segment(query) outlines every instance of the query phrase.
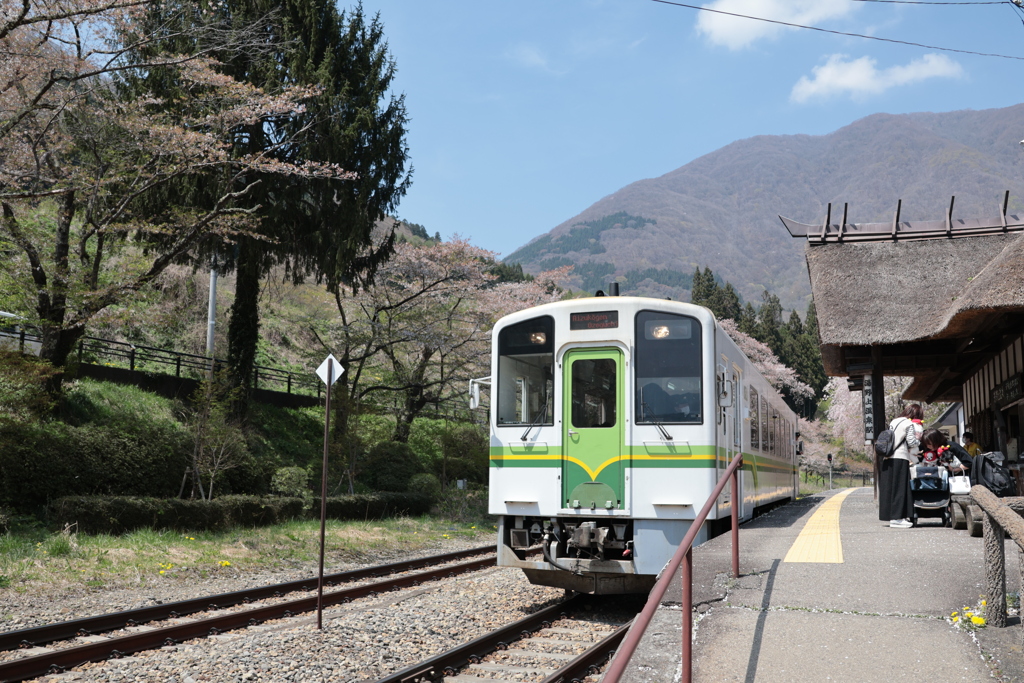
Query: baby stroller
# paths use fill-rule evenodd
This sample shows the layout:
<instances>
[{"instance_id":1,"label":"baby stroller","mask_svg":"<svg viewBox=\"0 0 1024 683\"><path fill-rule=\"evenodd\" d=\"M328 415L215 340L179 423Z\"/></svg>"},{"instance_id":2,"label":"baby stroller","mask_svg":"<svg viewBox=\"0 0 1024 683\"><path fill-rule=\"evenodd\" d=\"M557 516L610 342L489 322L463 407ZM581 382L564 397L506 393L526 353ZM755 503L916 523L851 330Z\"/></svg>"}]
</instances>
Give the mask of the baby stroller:
<instances>
[{"instance_id":1,"label":"baby stroller","mask_svg":"<svg viewBox=\"0 0 1024 683\"><path fill-rule=\"evenodd\" d=\"M940 466L916 466L911 468L911 491L914 508L912 521L917 527L919 517L941 517L943 526L949 526L951 521L949 512L950 490L948 474L945 468Z\"/></svg>"}]
</instances>

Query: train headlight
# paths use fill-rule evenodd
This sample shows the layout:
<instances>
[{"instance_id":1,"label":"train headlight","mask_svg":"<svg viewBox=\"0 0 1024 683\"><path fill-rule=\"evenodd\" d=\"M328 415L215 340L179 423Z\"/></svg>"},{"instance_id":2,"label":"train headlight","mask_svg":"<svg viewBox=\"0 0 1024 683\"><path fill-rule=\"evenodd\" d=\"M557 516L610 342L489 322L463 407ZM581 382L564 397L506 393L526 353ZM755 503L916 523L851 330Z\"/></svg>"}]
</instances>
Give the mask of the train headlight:
<instances>
[{"instance_id":1,"label":"train headlight","mask_svg":"<svg viewBox=\"0 0 1024 683\"><path fill-rule=\"evenodd\" d=\"M542 345L546 343L547 337L545 332L531 332L529 338L530 342L533 344Z\"/></svg>"},{"instance_id":2,"label":"train headlight","mask_svg":"<svg viewBox=\"0 0 1024 683\"><path fill-rule=\"evenodd\" d=\"M670 328L666 325L656 325L651 330L651 336L655 339L664 339L670 336Z\"/></svg>"}]
</instances>

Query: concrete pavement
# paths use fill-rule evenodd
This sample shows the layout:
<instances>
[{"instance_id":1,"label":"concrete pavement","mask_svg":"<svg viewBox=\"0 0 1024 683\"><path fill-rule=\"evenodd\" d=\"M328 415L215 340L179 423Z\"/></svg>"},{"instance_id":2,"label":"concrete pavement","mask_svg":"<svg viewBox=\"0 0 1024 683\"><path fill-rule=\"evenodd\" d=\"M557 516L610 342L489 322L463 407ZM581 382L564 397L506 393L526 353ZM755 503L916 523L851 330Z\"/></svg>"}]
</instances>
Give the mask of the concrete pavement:
<instances>
[{"instance_id":1,"label":"concrete pavement","mask_svg":"<svg viewBox=\"0 0 1024 683\"><path fill-rule=\"evenodd\" d=\"M838 492L804 498L740 526L741 576L737 581L729 575L731 544L729 533L694 549L694 598L695 606L694 681L764 683L799 681L838 681L856 683L901 680L935 683L989 680L1024 681L1024 661L1019 620L1014 616L1005 630L988 627L972 632L955 629L948 620L952 612L977 604L984 589L983 541L962 531L941 527L939 519L925 519L917 529L892 529L878 519L871 489L861 488L823 505ZM680 584L677 576L623 677L629 683L672 683L680 678ZM808 521L822 506L836 511L842 561L836 561L833 550L807 549L807 536L797 542ZM1017 593L1016 546L1008 542L1007 592ZM827 509L809 525L821 536Z\"/></svg>"}]
</instances>

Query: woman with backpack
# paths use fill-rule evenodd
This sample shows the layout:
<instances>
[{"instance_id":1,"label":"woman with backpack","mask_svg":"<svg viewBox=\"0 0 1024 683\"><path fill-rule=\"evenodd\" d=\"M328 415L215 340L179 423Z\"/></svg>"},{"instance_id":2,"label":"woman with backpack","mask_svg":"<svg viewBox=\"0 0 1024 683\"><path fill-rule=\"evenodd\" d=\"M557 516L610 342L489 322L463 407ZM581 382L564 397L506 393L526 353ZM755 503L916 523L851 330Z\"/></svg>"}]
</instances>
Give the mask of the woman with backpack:
<instances>
[{"instance_id":1,"label":"woman with backpack","mask_svg":"<svg viewBox=\"0 0 1024 683\"><path fill-rule=\"evenodd\" d=\"M907 406L900 415L891 422L889 426L894 435L895 447L892 455L883 459L880 466L879 497L879 520L888 521L891 528L912 528L913 504L910 487L910 466L917 461L916 453L922 431L923 410L920 405L915 403Z\"/></svg>"}]
</instances>

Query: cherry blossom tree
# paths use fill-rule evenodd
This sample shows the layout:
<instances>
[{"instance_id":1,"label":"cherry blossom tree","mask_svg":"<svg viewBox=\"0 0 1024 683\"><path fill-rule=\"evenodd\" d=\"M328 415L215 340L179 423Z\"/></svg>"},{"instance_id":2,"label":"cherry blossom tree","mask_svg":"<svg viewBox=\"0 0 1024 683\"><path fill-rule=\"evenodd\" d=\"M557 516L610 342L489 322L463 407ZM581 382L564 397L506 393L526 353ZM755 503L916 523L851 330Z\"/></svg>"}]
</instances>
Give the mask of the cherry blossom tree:
<instances>
[{"instance_id":1,"label":"cherry blossom tree","mask_svg":"<svg viewBox=\"0 0 1024 683\"><path fill-rule=\"evenodd\" d=\"M352 416L368 409L390 413L396 419L392 440L407 441L413 421L426 412L456 412L456 406L464 405L467 380L488 373L490 332L496 319L513 311L558 299L560 291L557 287L570 268L562 268L524 282L500 282L492 272L497 254L475 247L458 236L451 241L418 247L408 243L398 244L393 255L377 272L372 281L335 290L336 316L308 320L309 327L325 352L333 353L344 369L332 394L334 438L337 456L346 463L346 479L354 480L360 446L358 436L349 429Z\"/></svg>"},{"instance_id":2,"label":"cherry blossom tree","mask_svg":"<svg viewBox=\"0 0 1024 683\"><path fill-rule=\"evenodd\" d=\"M220 64L199 49L187 55L161 50L162 28L142 22L148 3L57 0L22 4L28 13L10 12L10 1L0 17L0 187L0 240L15 254L0 265L19 284L24 313L33 312L43 335L42 358L62 367L92 317L152 283L171 264L186 257L201 240L214 234L229 240L252 232L252 214L259 206L249 198L258 176L351 180L352 175L329 163L292 163L274 158L272 148L252 154L232 154L235 135L269 118L300 112L313 89L293 88L270 94L224 75ZM199 176L215 200L200 211L185 203L166 202L154 216L146 200L187 178ZM211 5L202 2L181 4L181 10L209 15L209 21L189 30L204 30L218 51L246 45L245 31L218 25ZM126 85L139 70L176 83L160 97ZM50 11L51 21L33 20ZM276 144L287 146L291 139L282 137Z\"/></svg>"},{"instance_id":3,"label":"cherry blossom tree","mask_svg":"<svg viewBox=\"0 0 1024 683\"><path fill-rule=\"evenodd\" d=\"M799 380L794 370L782 364L768 346L739 330L736 322L730 319L723 319L718 322L725 332L732 338L754 366L776 390L781 391L785 389L794 397L810 399L814 397L814 392L813 388Z\"/></svg>"}]
</instances>

